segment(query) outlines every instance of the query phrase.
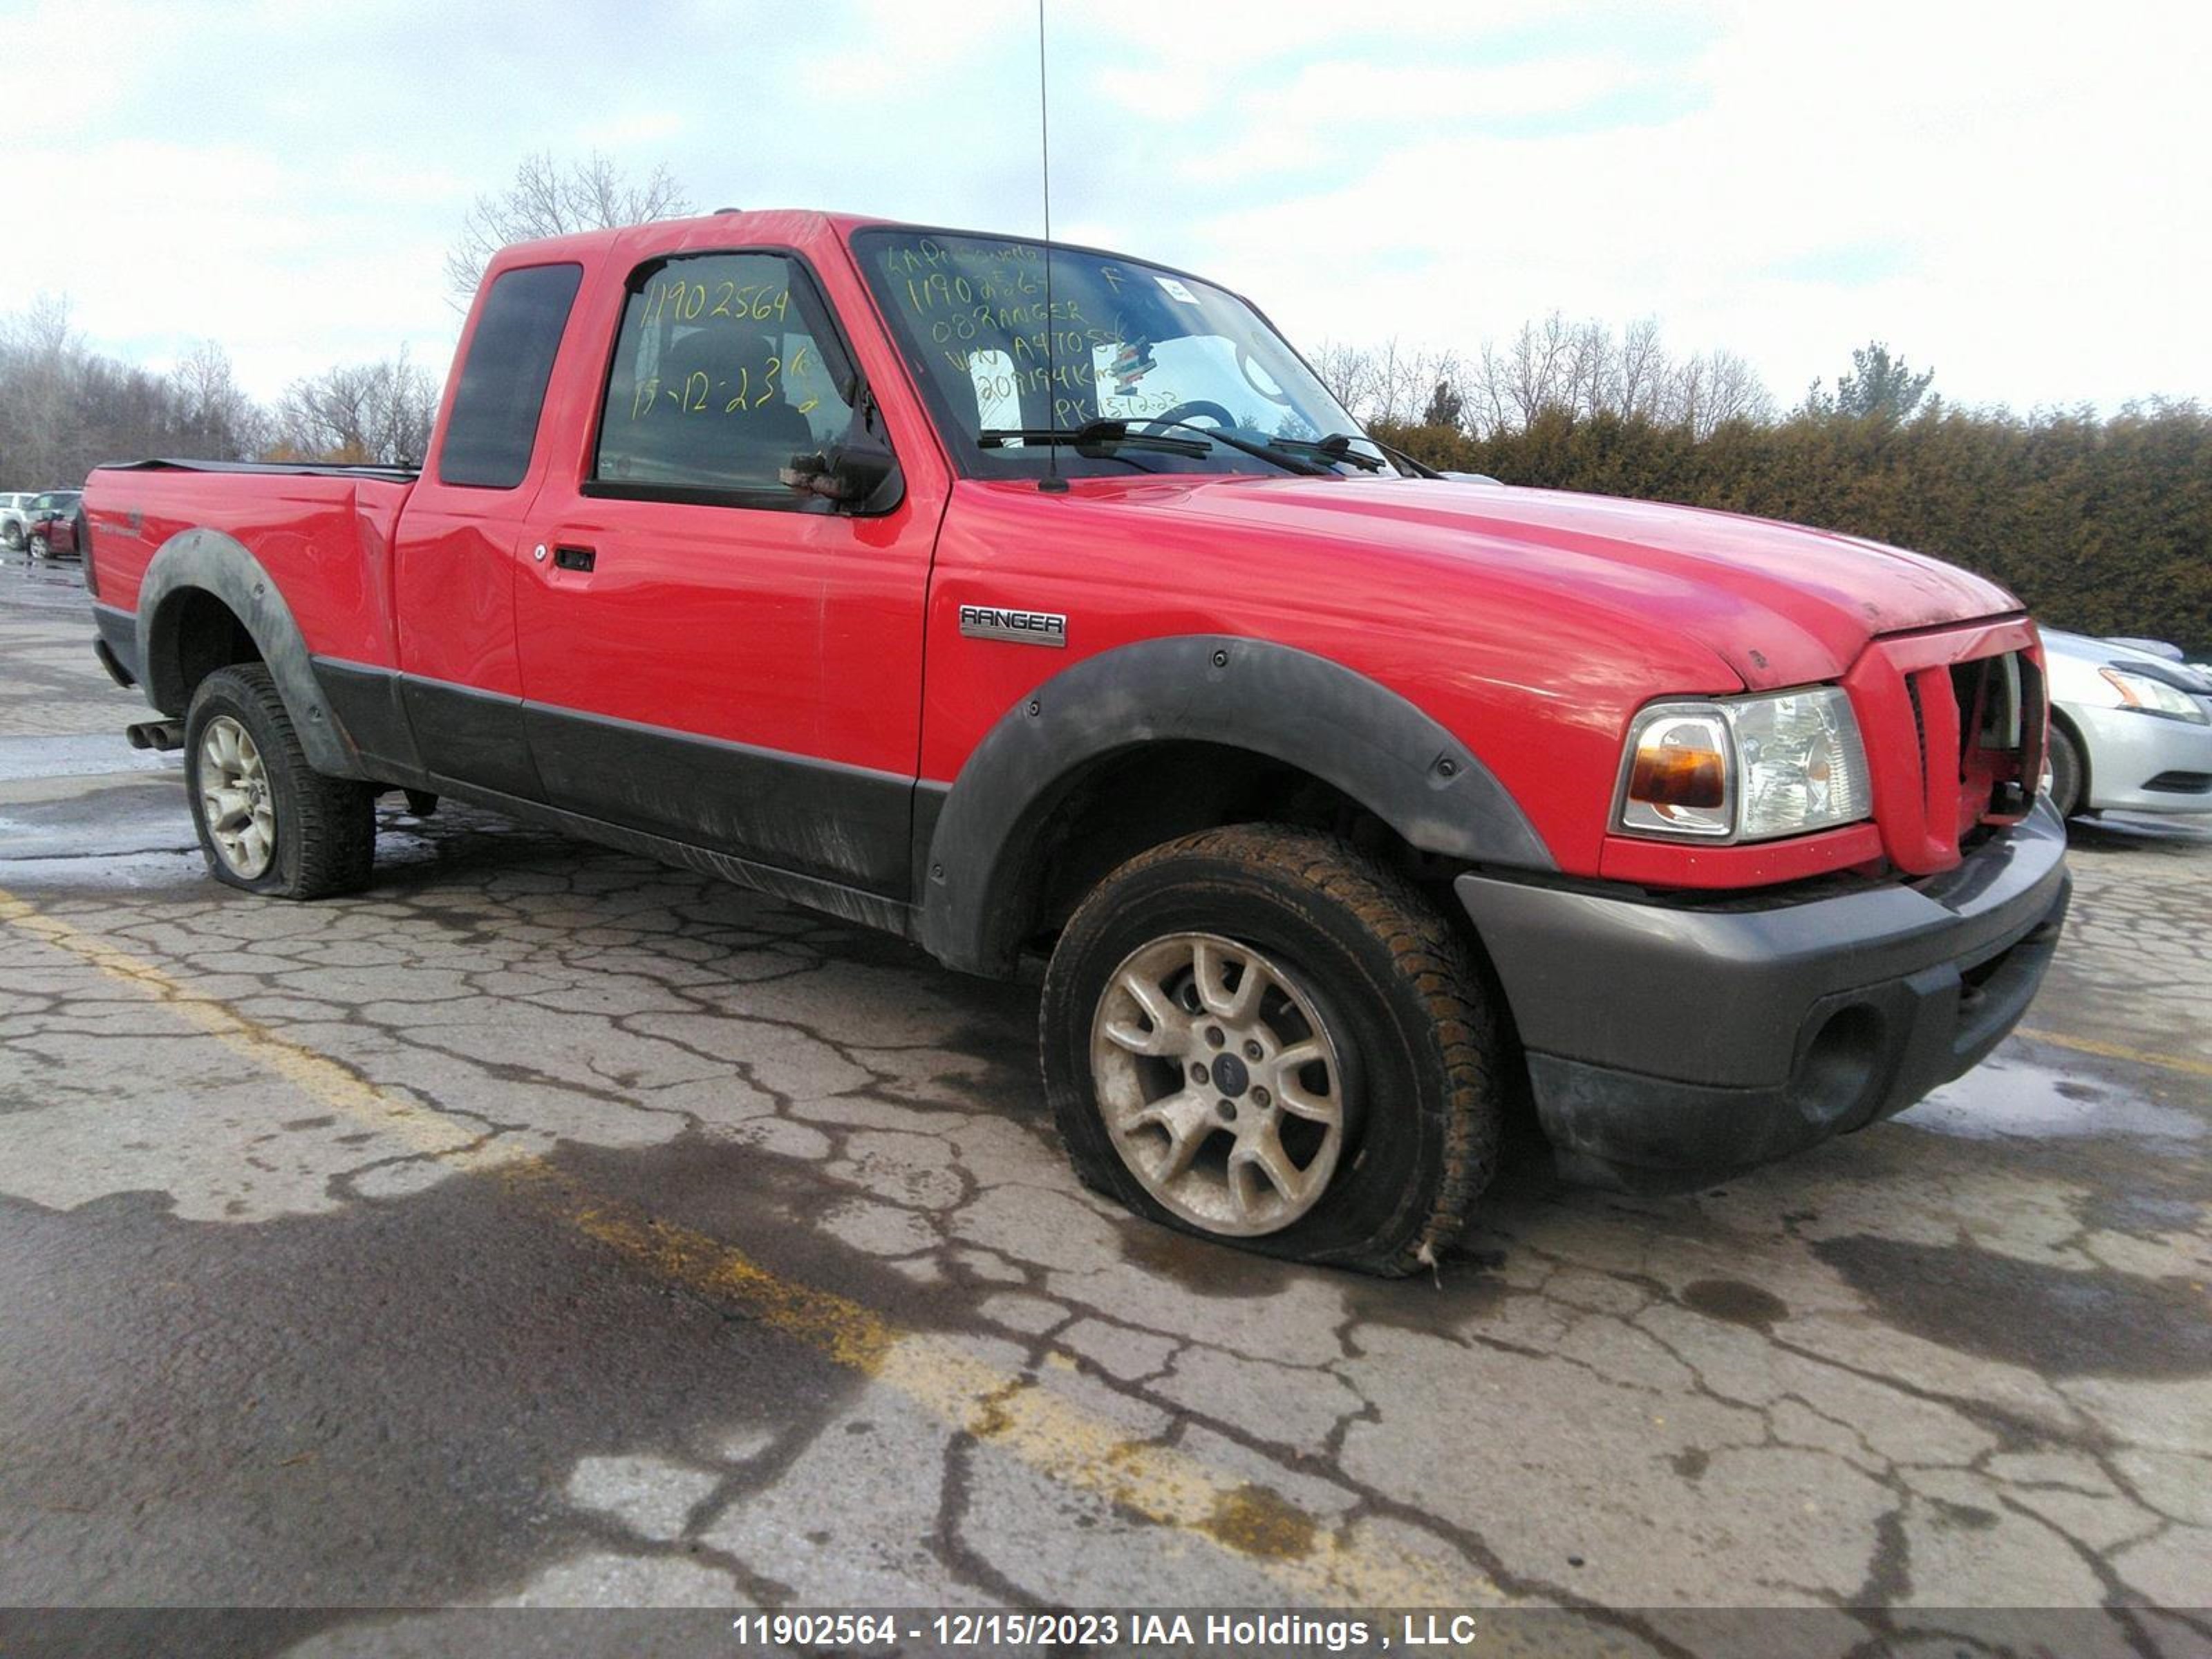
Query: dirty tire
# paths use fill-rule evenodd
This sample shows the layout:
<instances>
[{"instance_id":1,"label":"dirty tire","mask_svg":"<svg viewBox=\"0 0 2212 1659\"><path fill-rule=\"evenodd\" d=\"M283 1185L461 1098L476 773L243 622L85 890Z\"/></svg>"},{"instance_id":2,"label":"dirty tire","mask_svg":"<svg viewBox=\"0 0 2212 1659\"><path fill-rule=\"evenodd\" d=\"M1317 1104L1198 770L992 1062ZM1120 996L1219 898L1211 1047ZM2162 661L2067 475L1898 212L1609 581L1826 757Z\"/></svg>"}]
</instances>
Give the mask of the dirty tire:
<instances>
[{"instance_id":1,"label":"dirty tire","mask_svg":"<svg viewBox=\"0 0 2212 1659\"><path fill-rule=\"evenodd\" d=\"M21 551L25 546L25 538L23 527L20 523L11 522L0 526L0 541L3 541L8 551Z\"/></svg>"},{"instance_id":2,"label":"dirty tire","mask_svg":"<svg viewBox=\"0 0 2212 1659\"><path fill-rule=\"evenodd\" d=\"M184 744L188 799L209 872L218 880L246 891L295 901L358 891L368 884L373 872L375 827L373 786L320 775L310 766L267 668L253 663L221 669L207 676L193 696L185 721ZM258 749L267 775L276 825L273 850L265 870L248 879L230 868L216 848L202 798L203 736L208 723L225 714L242 726Z\"/></svg>"},{"instance_id":3,"label":"dirty tire","mask_svg":"<svg viewBox=\"0 0 2212 1659\"><path fill-rule=\"evenodd\" d=\"M2061 819L2069 818L2081 810L2084 796L2084 769L2079 749L2066 731L2054 720L2049 727L2049 755L2051 770L2051 799Z\"/></svg>"},{"instance_id":4,"label":"dirty tire","mask_svg":"<svg viewBox=\"0 0 2212 1659\"><path fill-rule=\"evenodd\" d=\"M1411 884L1341 840L1299 828L1251 824L1204 831L1158 847L1122 865L1091 893L1062 933L1045 977L1041 1018L1043 1080L1060 1132L1079 1178L1145 1217L1202 1237L1280 1257L1395 1276L1434 1264L1494 1170L1504 1113L1499 1066L1505 1040L1497 1012L1461 939ZM1324 1011L1346 1058L1342 1147L1318 1200L1281 1229L1246 1237L1199 1225L1159 1202L1123 1158L1103 1118L1092 1065L1094 1018L1120 966L1152 942L1189 933L1222 936L1288 969Z\"/></svg>"}]
</instances>

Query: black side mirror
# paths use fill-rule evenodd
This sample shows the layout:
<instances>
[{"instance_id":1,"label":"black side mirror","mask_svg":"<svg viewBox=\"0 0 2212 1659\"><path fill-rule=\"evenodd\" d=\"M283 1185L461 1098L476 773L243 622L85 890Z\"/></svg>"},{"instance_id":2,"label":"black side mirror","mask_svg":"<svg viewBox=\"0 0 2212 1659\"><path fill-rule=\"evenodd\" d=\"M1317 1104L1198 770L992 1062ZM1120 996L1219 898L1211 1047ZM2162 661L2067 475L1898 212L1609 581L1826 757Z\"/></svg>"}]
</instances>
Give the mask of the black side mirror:
<instances>
[{"instance_id":1,"label":"black side mirror","mask_svg":"<svg viewBox=\"0 0 2212 1659\"><path fill-rule=\"evenodd\" d=\"M780 481L788 489L835 503L840 511L858 515L881 514L896 507L902 495L902 479L896 458L882 432L879 415L871 393L863 386L854 401L854 420L845 442L816 453L793 455L788 465L780 471Z\"/></svg>"},{"instance_id":2,"label":"black side mirror","mask_svg":"<svg viewBox=\"0 0 2212 1659\"><path fill-rule=\"evenodd\" d=\"M831 501L842 511L857 514L881 513L895 507L903 489L896 459L888 449L869 441L834 446L816 453L794 455L779 474L781 483L796 492Z\"/></svg>"}]
</instances>

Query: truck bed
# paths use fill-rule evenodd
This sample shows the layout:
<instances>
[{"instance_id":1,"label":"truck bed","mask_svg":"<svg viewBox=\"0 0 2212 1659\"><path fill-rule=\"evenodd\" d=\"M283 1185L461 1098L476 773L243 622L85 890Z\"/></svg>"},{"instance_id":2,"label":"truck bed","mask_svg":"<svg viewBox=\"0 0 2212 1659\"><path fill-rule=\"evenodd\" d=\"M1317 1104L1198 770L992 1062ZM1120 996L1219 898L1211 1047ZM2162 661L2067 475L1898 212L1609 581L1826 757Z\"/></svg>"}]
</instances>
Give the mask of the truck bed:
<instances>
[{"instance_id":1,"label":"truck bed","mask_svg":"<svg viewBox=\"0 0 2212 1659\"><path fill-rule=\"evenodd\" d=\"M240 463L162 460L100 467L88 478L84 503L92 547L86 562L88 586L100 608L135 617L145 571L155 554L173 538L191 529L228 536L250 550L286 597L311 652L384 665L397 665L391 596L392 535L416 474L397 468L325 464Z\"/></svg>"}]
</instances>

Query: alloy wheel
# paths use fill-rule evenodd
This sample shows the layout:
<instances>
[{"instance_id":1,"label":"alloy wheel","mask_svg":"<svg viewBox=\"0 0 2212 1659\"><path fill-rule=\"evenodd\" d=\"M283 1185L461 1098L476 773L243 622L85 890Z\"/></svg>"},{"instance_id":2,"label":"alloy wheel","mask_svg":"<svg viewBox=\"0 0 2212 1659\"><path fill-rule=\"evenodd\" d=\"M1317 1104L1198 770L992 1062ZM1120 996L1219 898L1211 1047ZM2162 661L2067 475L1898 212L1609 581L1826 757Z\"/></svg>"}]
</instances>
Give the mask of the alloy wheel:
<instances>
[{"instance_id":1,"label":"alloy wheel","mask_svg":"<svg viewBox=\"0 0 2212 1659\"><path fill-rule=\"evenodd\" d=\"M1090 1052L1095 1097L1116 1152L1152 1197L1182 1219L1215 1234L1249 1237L1280 1231L1310 1212L1327 1188L1344 1144L1346 1116L1344 1055L1320 1006L1291 969L1254 947L1212 933L1188 933L1158 938L1130 954L1109 978L1094 1012Z\"/></svg>"},{"instance_id":2,"label":"alloy wheel","mask_svg":"<svg viewBox=\"0 0 2212 1659\"><path fill-rule=\"evenodd\" d=\"M276 830L270 781L260 751L241 723L226 714L209 720L200 738L198 775L200 799L209 834L226 866L241 880L255 880L268 870L274 852Z\"/></svg>"}]
</instances>

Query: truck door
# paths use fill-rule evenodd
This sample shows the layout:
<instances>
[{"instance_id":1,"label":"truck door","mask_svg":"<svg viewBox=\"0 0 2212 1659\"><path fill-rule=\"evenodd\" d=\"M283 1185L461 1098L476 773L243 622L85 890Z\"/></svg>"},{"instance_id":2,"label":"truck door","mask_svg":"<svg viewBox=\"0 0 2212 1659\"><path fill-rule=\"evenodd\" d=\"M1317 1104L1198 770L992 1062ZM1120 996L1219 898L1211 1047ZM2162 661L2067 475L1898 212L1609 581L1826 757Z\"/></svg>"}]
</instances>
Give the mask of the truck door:
<instances>
[{"instance_id":1,"label":"truck door","mask_svg":"<svg viewBox=\"0 0 2212 1659\"><path fill-rule=\"evenodd\" d=\"M857 514L785 483L793 459L882 432L823 291L796 252L772 250L684 253L647 263L605 301L604 370L586 453L549 476L532 510L528 555L518 562L518 633L529 749L551 803L593 817L879 894L904 897L910 885L910 817L918 756L924 604L938 506L906 492L886 509Z\"/></svg>"},{"instance_id":2,"label":"truck door","mask_svg":"<svg viewBox=\"0 0 2212 1659\"><path fill-rule=\"evenodd\" d=\"M544 463L533 465L547 386L583 272L580 264L564 263L506 269L479 304L438 445L401 515L394 550L398 710L358 737L365 747L405 766L407 745L432 782L448 780L528 799L543 797L524 737L514 613L515 550Z\"/></svg>"}]
</instances>

